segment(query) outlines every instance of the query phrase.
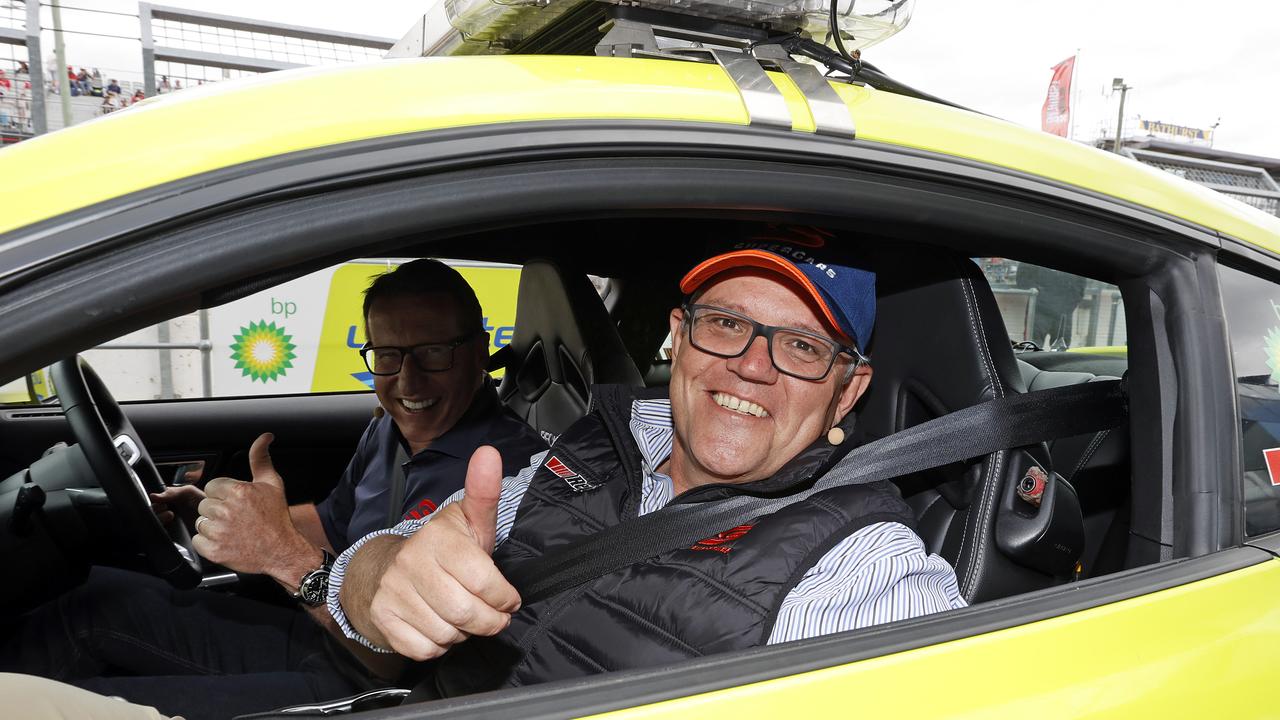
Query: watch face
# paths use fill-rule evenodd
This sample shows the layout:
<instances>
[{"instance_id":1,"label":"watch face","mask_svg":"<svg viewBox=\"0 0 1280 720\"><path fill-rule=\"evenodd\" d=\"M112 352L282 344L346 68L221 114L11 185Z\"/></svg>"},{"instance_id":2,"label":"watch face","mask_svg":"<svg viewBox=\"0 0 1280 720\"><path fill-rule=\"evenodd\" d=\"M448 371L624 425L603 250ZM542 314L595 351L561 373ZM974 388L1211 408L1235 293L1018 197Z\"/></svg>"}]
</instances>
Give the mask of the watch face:
<instances>
[{"instance_id":1,"label":"watch face","mask_svg":"<svg viewBox=\"0 0 1280 720\"><path fill-rule=\"evenodd\" d=\"M302 600L309 605L316 606L326 603L329 574L327 567L310 572L303 580L299 589L299 594Z\"/></svg>"}]
</instances>

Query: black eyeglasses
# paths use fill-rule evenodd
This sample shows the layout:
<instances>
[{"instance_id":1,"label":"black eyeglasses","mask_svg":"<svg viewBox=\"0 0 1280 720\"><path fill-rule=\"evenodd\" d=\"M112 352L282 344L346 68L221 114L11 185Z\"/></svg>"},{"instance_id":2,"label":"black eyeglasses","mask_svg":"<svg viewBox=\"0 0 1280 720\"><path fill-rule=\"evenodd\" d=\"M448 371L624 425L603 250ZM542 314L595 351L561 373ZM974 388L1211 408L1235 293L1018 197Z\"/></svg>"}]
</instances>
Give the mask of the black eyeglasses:
<instances>
[{"instance_id":1,"label":"black eyeglasses","mask_svg":"<svg viewBox=\"0 0 1280 720\"><path fill-rule=\"evenodd\" d=\"M821 380L828 375L838 355L847 354L857 363L866 363L866 358L855 348L818 334L798 329L764 325L743 314L715 306L690 304L683 307L690 341L693 346L707 353L727 358L737 357L745 353L757 336L765 336L773 365L782 373L806 380Z\"/></svg>"},{"instance_id":2,"label":"black eyeglasses","mask_svg":"<svg viewBox=\"0 0 1280 720\"><path fill-rule=\"evenodd\" d=\"M367 343L358 351L369 371L376 376L388 376L397 374L401 370L406 356L412 356L418 369L425 372L436 372L449 370L453 367L454 352L456 348L477 337L481 333L469 333L446 343L425 343L412 346L373 346Z\"/></svg>"}]
</instances>

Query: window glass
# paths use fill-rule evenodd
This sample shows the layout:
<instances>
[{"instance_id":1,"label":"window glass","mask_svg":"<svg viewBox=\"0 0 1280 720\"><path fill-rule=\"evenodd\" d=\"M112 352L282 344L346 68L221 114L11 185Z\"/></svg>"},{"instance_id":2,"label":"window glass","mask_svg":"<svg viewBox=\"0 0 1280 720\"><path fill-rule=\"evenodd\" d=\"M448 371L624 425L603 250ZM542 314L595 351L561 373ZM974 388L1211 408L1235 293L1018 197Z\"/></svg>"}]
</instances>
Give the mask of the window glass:
<instances>
[{"instance_id":1,"label":"window glass","mask_svg":"<svg viewBox=\"0 0 1280 720\"><path fill-rule=\"evenodd\" d=\"M134 332L82 353L119 401L318 393L372 390L372 378L356 351L365 341L362 313L363 292L374 277L399 265L399 259L370 259L345 262L219 306L182 316ZM510 343L514 332L516 299L520 272L519 266L472 262L448 261L470 282L480 300L492 353Z\"/></svg>"},{"instance_id":2,"label":"window glass","mask_svg":"<svg viewBox=\"0 0 1280 720\"><path fill-rule=\"evenodd\" d=\"M1232 268L1222 267L1220 273L1222 293L1230 337L1241 427L1242 459L1246 528L1247 535L1255 535L1280 529L1280 383L1280 288L1277 284Z\"/></svg>"},{"instance_id":3,"label":"window glass","mask_svg":"<svg viewBox=\"0 0 1280 720\"><path fill-rule=\"evenodd\" d=\"M1122 354L1127 344L1127 328L1120 290L1114 285L1052 269L1002 258L974 258L975 262L981 267L995 297L1011 341L1015 343L1032 342L1041 350L1075 349L1079 351ZM658 352L657 361L670 360L671 339L669 335Z\"/></svg>"},{"instance_id":4,"label":"window glass","mask_svg":"<svg viewBox=\"0 0 1280 720\"><path fill-rule=\"evenodd\" d=\"M993 291L1010 338L1015 343L1032 342L1041 350L1061 350L1072 349L1104 352L1110 349L1124 348L1127 344L1127 330L1120 291L1115 285L1032 264L1001 258L976 258Z\"/></svg>"},{"instance_id":5,"label":"window glass","mask_svg":"<svg viewBox=\"0 0 1280 720\"><path fill-rule=\"evenodd\" d=\"M19 404L32 402L32 397L27 382L26 378L19 378L10 382L0 385L0 403L8 403Z\"/></svg>"}]
</instances>

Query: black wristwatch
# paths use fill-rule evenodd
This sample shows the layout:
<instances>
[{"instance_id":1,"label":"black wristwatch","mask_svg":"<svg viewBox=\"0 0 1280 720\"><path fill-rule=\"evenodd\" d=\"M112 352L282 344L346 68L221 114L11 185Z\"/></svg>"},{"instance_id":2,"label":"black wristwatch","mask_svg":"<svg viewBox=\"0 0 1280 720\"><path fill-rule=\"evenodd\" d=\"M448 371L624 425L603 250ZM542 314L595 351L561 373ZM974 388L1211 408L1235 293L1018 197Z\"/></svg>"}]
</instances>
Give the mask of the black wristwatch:
<instances>
[{"instance_id":1,"label":"black wristwatch","mask_svg":"<svg viewBox=\"0 0 1280 720\"><path fill-rule=\"evenodd\" d=\"M318 607L324 605L327 601L329 574L335 559L333 555L326 550L322 548L323 557L322 566L309 572L302 578L298 591L293 596L310 607Z\"/></svg>"}]
</instances>

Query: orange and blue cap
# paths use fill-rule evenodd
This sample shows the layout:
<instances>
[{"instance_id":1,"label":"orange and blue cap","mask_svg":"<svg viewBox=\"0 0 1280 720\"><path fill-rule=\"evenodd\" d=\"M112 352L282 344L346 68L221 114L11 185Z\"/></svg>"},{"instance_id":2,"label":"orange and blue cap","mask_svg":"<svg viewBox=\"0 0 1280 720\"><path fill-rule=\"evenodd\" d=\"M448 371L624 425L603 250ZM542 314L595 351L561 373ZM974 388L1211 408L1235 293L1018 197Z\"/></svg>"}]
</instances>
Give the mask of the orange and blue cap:
<instances>
[{"instance_id":1,"label":"orange and blue cap","mask_svg":"<svg viewBox=\"0 0 1280 720\"><path fill-rule=\"evenodd\" d=\"M837 331L860 352L864 352L873 330L876 310L875 273L864 269L825 261L813 248L800 247L795 244L759 243L762 247L749 247L717 255L702 262L686 274L680 283L680 290L688 296L716 276L735 269L749 268L776 273L805 290L817 304L828 324Z\"/></svg>"}]
</instances>

